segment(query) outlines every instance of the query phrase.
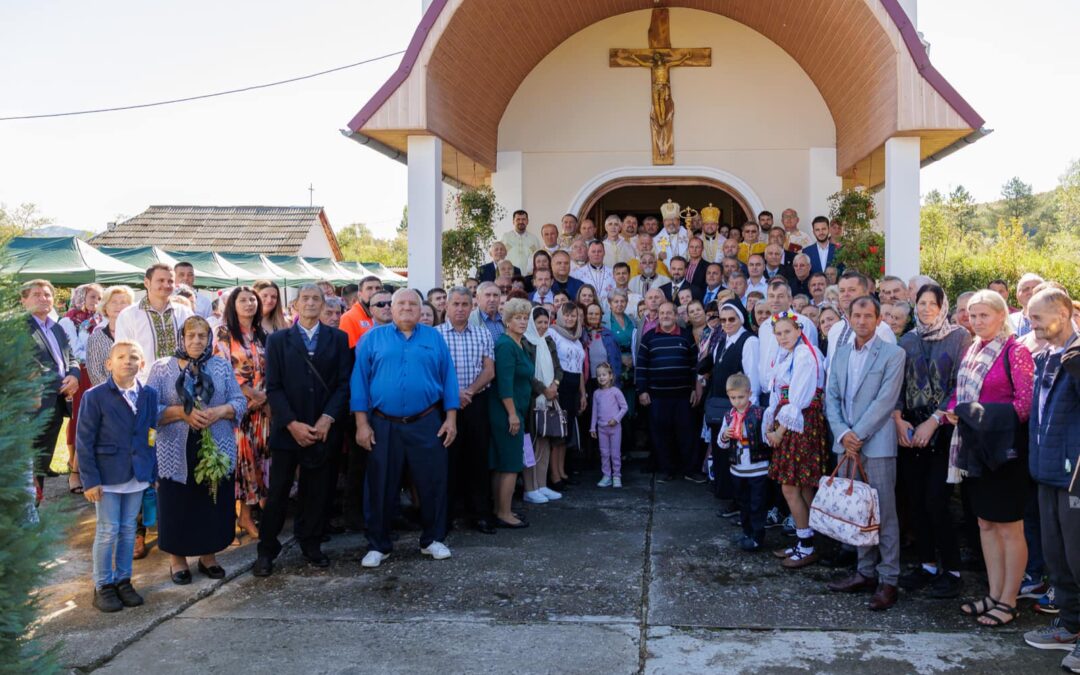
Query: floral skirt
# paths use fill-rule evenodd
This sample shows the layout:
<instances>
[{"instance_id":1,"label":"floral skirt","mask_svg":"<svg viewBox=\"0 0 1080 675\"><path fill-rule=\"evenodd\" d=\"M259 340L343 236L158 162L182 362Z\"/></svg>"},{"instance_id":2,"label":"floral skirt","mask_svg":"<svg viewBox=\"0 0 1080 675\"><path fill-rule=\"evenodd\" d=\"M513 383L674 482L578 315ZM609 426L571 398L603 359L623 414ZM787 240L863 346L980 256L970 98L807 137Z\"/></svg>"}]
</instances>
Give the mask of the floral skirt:
<instances>
[{"instance_id":1,"label":"floral skirt","mask_svg":"<svg viewBox=\"0 0 1080 675\"><path fill-rule=\"evenodd\" d=\"M270 425L270 416L264 407L245 414L235 431L237 449L235 495L236 499L247 505L255 505L267 495L270 460L268 441Z\"/></svg>"},{"instance_id":2,"label":"floral skirt","mask_svg":"<svg viewBox=\"0 0 1080 675\"><path fill-rule=\"evenodd\" d=\"M803 410L804 428L803 433L786 432L779 447L774 449L769 469L769 477L781 484L802 487L817 487L820 477L825 473L828 449L828 435L821 397L815 397L808 408Z\"/></svg>"}]
</instances>

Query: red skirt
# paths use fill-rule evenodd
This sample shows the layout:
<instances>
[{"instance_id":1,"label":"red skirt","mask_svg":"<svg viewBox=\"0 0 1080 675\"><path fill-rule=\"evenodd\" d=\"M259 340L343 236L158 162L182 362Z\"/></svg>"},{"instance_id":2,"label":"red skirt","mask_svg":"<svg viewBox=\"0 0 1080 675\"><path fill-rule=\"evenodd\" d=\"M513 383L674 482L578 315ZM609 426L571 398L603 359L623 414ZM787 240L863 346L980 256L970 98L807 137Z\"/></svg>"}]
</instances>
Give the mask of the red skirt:
<instances>
[{"instance_id":1,"label":"red skirt","mask_svg":"<svg viewBox=\"0 0 1080 675\"><path fill-rule=\"evenodd\" d=\"M778 449L774 448L769 469L769 477L781 484L802 487L817 487L820 478L826 471L828 447L828 437L822 399L819 392L808 407L802 411L804 422L804 429L802 433L786 432ZM778 409L777 413L787 404L783 402Z\"/></svg>"},{"instance_id":2,"label":"red skirt","mask_svg":"<svg viewBox=\"0 0 1080 675\"><path fill-rule=\"evenodd\" d=\"M92 385L89 379L87 370L85 365L80 365L79 386L77 392L73 395L72 406L72 413L66 429L66 441L69 447L74 449L76 441L77 421L78 412L82 396Z\"/></svg>"}]
</instances>

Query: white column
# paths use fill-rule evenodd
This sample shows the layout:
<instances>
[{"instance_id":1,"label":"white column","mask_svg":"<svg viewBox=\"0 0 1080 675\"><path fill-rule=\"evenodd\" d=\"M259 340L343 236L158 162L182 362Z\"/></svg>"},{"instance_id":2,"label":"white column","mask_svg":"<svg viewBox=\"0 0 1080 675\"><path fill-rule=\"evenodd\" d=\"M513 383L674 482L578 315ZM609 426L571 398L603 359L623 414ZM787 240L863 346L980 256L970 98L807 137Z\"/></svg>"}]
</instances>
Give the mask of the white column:
<instances>
[{"instance_id":1,"label":"white column","mask_svg":"<svg viewBox=\"0 0 1080 675\"><path fill-rule=\"evenodd\" d=\"M885 176L884 199L885 265L887 274L894 275L906 280L919 273L920 237L920 139L916 137L894 137L885 142Z\"/></svg>"},{"instance_id":2,"label":"white column","mask_svg":"<svg viewBox=\"0 0 1080 675\"><path fill-rule=\"evenodd\" d=\"M810 233L810 226L814 217L819 216L829 217L828 197L842 189L842 178L836 174L836 148L810 148L808 152L808 196L807 211L800 213L800 227Z\"/></svg>"},{"instance_id":3,"label":"white column","mask_svg":"<svg viewBox=\"0 0 1080 675\"><path fill-rule=\"evenodd\" d=\"M441 244L443 224L442 140L434 136L420 135L410 135L407 140L408 200L408 270L409 286L425 292L442 284Z\"/></svg>"},{"instance_id":4,"label":"white column","mask_svg":"<svg viewBox=\"0 0 1080 675\"><path fill-rule=\"evenodd\" d=\"M512 214L514 210L528 208L524 205L522 151L502 151L497 153L497 159L496 172L491 175L491 182L497 202L506 209L503 218L493 224L496 237L500 237L512 228ZM539 227L544 221L539 221L530 224L530 230L539 237ZM537 218L542 217L538 213Z\"/></svg>"}]
</instances>

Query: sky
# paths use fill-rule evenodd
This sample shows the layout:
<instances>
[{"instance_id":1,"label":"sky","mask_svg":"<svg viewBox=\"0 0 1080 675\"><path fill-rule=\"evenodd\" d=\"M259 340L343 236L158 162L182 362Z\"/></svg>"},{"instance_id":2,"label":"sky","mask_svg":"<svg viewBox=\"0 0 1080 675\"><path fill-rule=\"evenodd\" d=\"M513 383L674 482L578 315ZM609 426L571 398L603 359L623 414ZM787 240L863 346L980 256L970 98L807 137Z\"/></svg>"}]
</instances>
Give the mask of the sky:
<instances>
[{"instance_id":1,"label":"sky","mask_svg":"<svg viewBox=\"0 0 1080 675\"><path fill-rule=\"evenodd\" d=\"M391 236L406 200L406 167L341 136L340 130L398 66L399 56L314 79L264 90L157 108L54 119L0 122L0 201L10 207L30 201L60 226L97 231L152 204L277 205L323 204L335 228L364 221L380 236ZM0 116L45 113L134 104L194 95L293 77L404 50L420 17L420 0L194 0L163 2L128 0L3 0L0 4ZM931 44L930 59L995 130L989 137L921 171L922 192L964 184L979 201L996 199L1002 184L1015 174L1039 191L1052 189L1072 159L1080 159L1080 55L1075 51L1072 32L1080 25L1080 3L1075 0L921 0L918 27Z\"/></svg>"}]
</instances>

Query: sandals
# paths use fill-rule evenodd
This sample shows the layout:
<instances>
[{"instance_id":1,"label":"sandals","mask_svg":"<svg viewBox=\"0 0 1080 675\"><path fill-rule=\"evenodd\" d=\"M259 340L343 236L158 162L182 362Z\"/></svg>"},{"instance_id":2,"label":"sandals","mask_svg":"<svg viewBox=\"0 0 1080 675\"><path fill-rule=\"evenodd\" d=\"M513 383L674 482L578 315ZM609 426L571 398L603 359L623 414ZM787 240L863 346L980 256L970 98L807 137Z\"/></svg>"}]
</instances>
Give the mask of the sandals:
<instances>
[{"instance_id":1,"label":"sandals","mask_svg":"<svg viewBox=\"0 0 1080 675\"><path fill-rule=\"evenodd\" d=\"M983 614L991 609L999 603L987 594L983 599L962 604L960 608L961 612L967 616L976 617Z\"/></svg>"},{"instance_id":2,"label":"sandals","mask_svg":"<svg viewBox=\"0 0 1080 675\"><path fill-rule=\"evenodd\" d=\"M995 602L993 606L978 617L977 621L980 626L992 628L998 628L1011 623L1019 616L1015 606L1011 606L1000 602ZM1008 619L1003 619L991 612L998 612L1005 615ZM988 622L983 621L985 618Z\"/></svg>"},{"instance_id":3,"label":"sandals","mask_svg":"<svg viewBox=\"0 0 1080 675\"><path fill-rule=\"evenodd\" d=\"M69 488L69 493L79 495L84 494L84 489L81 483L80 477L77 471L69 474L68 478Z\"/></svg>"}]
</instances>

